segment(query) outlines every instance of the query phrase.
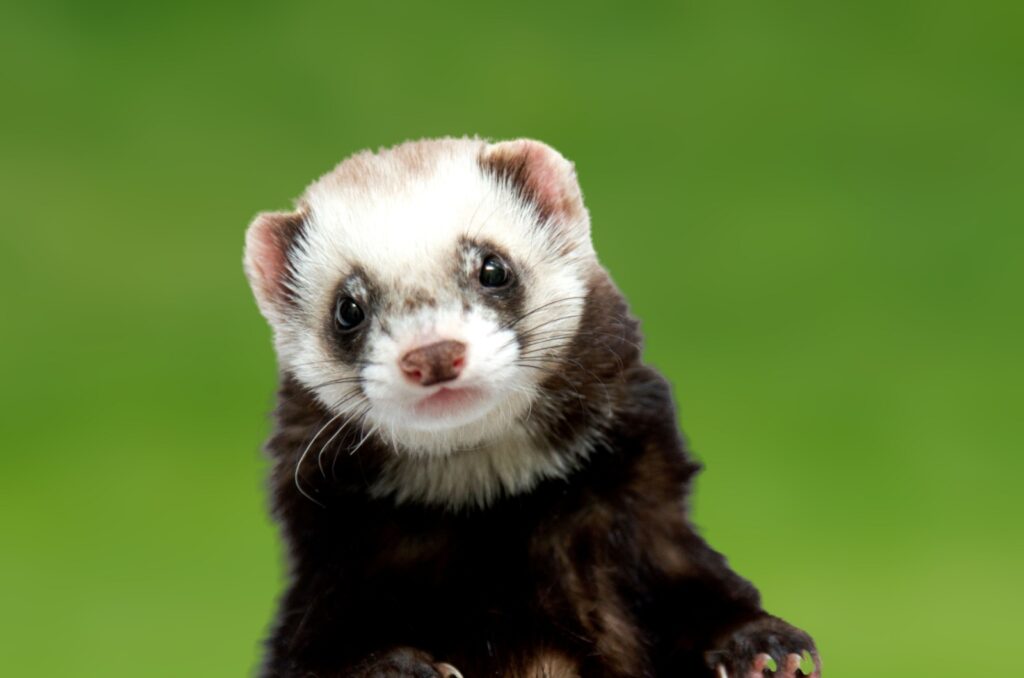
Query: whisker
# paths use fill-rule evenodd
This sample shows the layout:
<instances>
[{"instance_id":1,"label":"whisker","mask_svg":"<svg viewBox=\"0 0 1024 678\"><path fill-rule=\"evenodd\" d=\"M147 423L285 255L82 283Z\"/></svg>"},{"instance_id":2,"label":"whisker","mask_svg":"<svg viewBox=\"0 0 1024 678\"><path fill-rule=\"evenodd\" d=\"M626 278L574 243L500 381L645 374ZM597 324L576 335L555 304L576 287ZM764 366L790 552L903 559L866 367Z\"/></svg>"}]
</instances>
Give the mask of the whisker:
<instances>
[{"instance_id":1,"label":"whisker","mask_svg":"<svg viewBox=\"0 0 1024 678\"><path fill-rule=\"evenodd\" d=\"M316 390L328 386L352 383L359 384L363 382L363 378L358 376L356 377L345 377L326 381L306 387L310 390Z\"/></svg>"},{"instance_id":2,"label":"whisker","mask_svg":"<svg viewBox=\"0 0 1024 678\"><path fill-rule=\"evenodd\" d=\"M367 403L364 408L347 420L342 426L343 429L348 428L349 424L355 422L359 422L361 432L362 430L362 423L372 408L372 404ZM341 451L340 449L336 450L331 464L332 478L336 478L336 464ZM366 440L362 440L354 449L350 451L350 454L362 444Z\"/></svg>"},{"instance_id":3,"label":"whisker","mask_svg":"<svg viewBox=\"0 0 1024 678\"><path fill-rule=\"evenodd\" d=\"M517 333L517 335L510 338L499 348L502 349L515 343L521 341L528 344L530 337L534 336L539 329L552 323L582 317L583 313L576 313L559 316Z\"/></svg>"},{"instance_id":4,"label":"whisker","mask_svg":"<svg viewBox=\"0 0 1024 678\"><path fill-rule=\"evenodd\" d=\"M333 359L325 359L323 360L318 360L292 364L287 365L288 368L293 369L297 368L328 364L337 364L338 361Z\"/></svg>"},{"instance_id":5,"label":"whisker","mask_svg":"<svg viewBox=\"0 0 1024 678\"><path fill-rule=\"evenodd\" d=\"M484 228L497 213L501 207L500 202L484 220L480 223L475 232L472 239L477 239ZM483 199L481 203L482 206Z\"/></svg>"},{"instance_id":6,"label":"whisker","mask_svg":"<svg viewBox=\"0 0 1024 678\"><path fill-rule=\"evenodd\" d=\"M323 455L328 446L344 431L351 417L342 424L321 448L317 458L317 464L322 477L326 480L326 474L323 467L322 462ZM340 408L352 400L357 397L362 397L362 393L355 393L347 398L341 403L336 403L335 408Z\"/></svg>"},{"instance_id":7,"label":"whisker","mask_svg":"<svg viewBox=\"0 0 1024 678\"><path fill-rule=\"evenodd\" d=\"M474 223L479 212L482 207L487 200L488 196L484 195L479 202L467 223L470 225ZM488 222L485 219L481 224L476 233L474 237L479 236L479 228L481 228ZM489 221L490 216L493 216L493 212L488 218Z\"/></svg>"},{"instance_id":8,"label":"whisker","mask_svg":"<svg viewBox=\"0 0 1024 678\"><path fill-rule=\"evenodd\" d=\"M556 304L577 300L585 300L587 295L576 295L557 299L540 305L515 318L509 322L502 325L499 329L508 329L514 326L526 318L538 312Z\"/></svg>"},{"instance_id":9,"label":"whisker","mask_svg":"<svg viewBox=\"0 0 1024 678\"><path fill-rule=\"evenodd\" d=\"M300 469L305 458L313 444L323 431L342 415L339 413L330 418L317 432L309 442L300 456L296 464L293 476L295 485L299 492L310 500L323 508L327 507L305 491L302 487L300 480Z\"/></svg>"},{"instance_id":10,"label":"whisker","mask_svg":"<svg viewBox=\"0 0 1024 678\"><path fill-rule=\"evenodd\" d=\"M370 431L366 433L358 443L349 451L349 455L354 455L357 450L376 432L379 426L375 425L371 429Z\"/></svg>"},{"instance_id":11,"label":"whisker","mask_svg":"<svg viewBox=\"0 0 1024 678\"><path fill-rule=\"evenodd\" d=\"M305 458L313 445L319 437L328 427L345 413L342 411L332 416L322 425L308 442L296 463L293 475L294 483L299 492L313 502L326 509L326 506L303 489L300 479L301 468ZM337 401L333 403L331 409L343 406L353 398L361 395L358 389L353 389L347 393Z\"/></svg>"},{"instance_id":12,"label":"whisker","mask_svg":"<svg viewBox=\"0 0 1024 678\"><path fill-rule=\"evenodd\" d=\"M577 313L562 315L548 320L538 324L524 331L520 332L520 336L528 337L534 334L541 328L556 322L581 318L584 314L582 311Z\"/></svg>"}]
</instances>

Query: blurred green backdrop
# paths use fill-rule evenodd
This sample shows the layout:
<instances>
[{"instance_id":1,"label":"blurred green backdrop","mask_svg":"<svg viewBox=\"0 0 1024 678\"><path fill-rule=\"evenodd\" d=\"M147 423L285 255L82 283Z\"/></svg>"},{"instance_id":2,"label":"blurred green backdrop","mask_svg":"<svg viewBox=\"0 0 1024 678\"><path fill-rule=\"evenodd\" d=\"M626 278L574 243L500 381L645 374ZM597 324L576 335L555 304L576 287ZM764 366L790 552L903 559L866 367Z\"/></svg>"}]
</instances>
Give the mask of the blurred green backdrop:
<instances>
[{"instance_id":1,"label":"blurred green backdrop","mask_svg":"<svg viewBox=\"0 0 1024 678\"><path fill-rule=\"evenodd\" d=\"M808 628L818 638L830 676L939 676L1006 672L1020 653L1023 555L1021 486L1024 107L1024 4L791 1L745 4L479 3L34 3L0 8L0 156L2 325L0 411L0 674L7 676L231 676L252 672L281 581L281 548L265 510L261 452L276 377L268 332L252 301L239 267L243 230L256 210L287 207L308 181L354 150L443 134L542 138L575 159L593 217L598 250L646 323L648 357L676 383L683 424L708 469L699 483L695 512L708 537L760 586L769 608Z\"/></svg>"}]
</instances>

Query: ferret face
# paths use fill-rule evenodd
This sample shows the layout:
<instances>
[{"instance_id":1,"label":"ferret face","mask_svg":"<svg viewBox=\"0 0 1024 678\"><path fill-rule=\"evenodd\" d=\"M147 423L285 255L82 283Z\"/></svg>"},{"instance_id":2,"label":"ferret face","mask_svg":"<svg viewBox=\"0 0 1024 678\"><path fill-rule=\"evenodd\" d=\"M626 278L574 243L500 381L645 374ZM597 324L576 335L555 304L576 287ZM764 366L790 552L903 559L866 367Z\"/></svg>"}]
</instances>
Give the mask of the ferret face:
<instances>
[{"instance_id":1,"label":"ferret face","mask_svg":"<svg viewBox=\"0 0 1024 678\"><path fill-rule=\"evenodd\" d=\"M354 155L308 188L295 213L262 214L254 221L247 236L246 269L261 309L273 328L280 366L312 391L331 415L410 452L442 453L494 440L527 421L540 396L540 384L557 370L579 328L588 281L597 264L589 239L589 223L571 165L552 149L537 142L518 141L489 145L479 140L441 140L405 144L379 153Z\"/></svg>"}]
</instances>

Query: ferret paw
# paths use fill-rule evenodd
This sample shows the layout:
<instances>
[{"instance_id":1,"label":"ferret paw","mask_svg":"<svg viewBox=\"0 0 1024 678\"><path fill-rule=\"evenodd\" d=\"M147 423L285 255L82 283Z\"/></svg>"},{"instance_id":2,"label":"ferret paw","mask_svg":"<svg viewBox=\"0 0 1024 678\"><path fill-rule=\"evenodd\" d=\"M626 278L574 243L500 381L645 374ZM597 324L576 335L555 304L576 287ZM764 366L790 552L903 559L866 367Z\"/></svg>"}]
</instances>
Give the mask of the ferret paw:
<instances>
[{"instance_id":1,"label":"ferret paw","mask_svg":"<svg viewBox=\"0 0 1024 678\"><path fill-rule=\"evenodd\" d=\"M411 648L403 647L372 656L348 675L352 678L463 678L460 672L453 666L449 664L436 662L425 652Z\"/></svg>"},{"instance_id":2,"label":"ferret paw","mask_svg":"<svg viewBox=\"0 0 1024 678\"><path fill-rule=\"evenodd\" d=\"M821 664L812 639L804 632L775 617L766 616L744 625L732 633L715 649L706 654L708 666L713 669L715 678L762 678L766 675L778 678L821 678Z\"/></svg>"}]
</instances>

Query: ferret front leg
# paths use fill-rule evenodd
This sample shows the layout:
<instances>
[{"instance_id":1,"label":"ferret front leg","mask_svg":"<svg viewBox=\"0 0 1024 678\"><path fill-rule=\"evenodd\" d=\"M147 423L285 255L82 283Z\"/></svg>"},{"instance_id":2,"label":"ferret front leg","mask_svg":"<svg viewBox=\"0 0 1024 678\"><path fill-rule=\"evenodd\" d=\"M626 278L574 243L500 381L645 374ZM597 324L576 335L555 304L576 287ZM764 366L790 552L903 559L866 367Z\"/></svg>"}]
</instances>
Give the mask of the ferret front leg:
<instances>
[{"instance_id":1,"label":"ferret front leg","mask_svg":"<svg viewBox=\"0 0 1024 678\"><path fill-rule=\"evenodd\" d=\"M744 624L720 637L711 649L705 653L705 661L717 678L736 678L761 677L767 669L777 678L799 678L803 676L821 678L820 660L813 641L807 633L774 616L766 614Z\"/></svg>"},{"instance_id":2,"label":"ferret front leg","mask_svg":"<svg viewBox=\"0 0 1024 678\"><path fill-rule=\"evenodd\" d=\"M332 574L307 572L288 592L282 602L277 624L268 642L267 661L261 674L262 678L463 678L458 668L434 656L406 634L395 632L393 619L373 600L357 595L353 586L344 584L345 579Z\"/></svg>"},{"instance_id":3,"label":"ferret front leg","mask_svg":"<svg viewBox=\"0 0 1024 678\"><path fill-rule=\"evenodd\" d=\"M366 657L351 664L331 667L331 662L316 661L309 663L298 657L286 658L281 657L271 661L262 674L265 678L457 678L464 678L457 668L450 664L436 661L428 652L409 647L396 647L385 651L369 653Z\"/></svg>"},{"instance_id":4,"label":"ferret front leg","mask_svg":"<svg viewBox=\"0 0 1024 678\"><path fill-rule=\"evenodd\" d=\"M654 626L661 629L660 636L668 642L665 668L677 669L688 675L702 669L715 678L761 678L767 670L777 678L821 678L821 664L814 642L807 633L764 611L760 603L760 596L755 587L730 569L724 557L712 549L696 534L690 533L684 541L686 569L669 578L669 584L657 598Z\"/></svg>"},{"instance_id":5,"label":"ferret front leg","mask_svg":"<svg viewBox=\"0 0 1024 678\"><path fill-rule=\"evenodd\" d=\"M462 674L452 665L436 661L426 652L406 647L401 647L380 653L376 653L343 674L349 678L463 678Z\"/></svg>"}]
</instances>

